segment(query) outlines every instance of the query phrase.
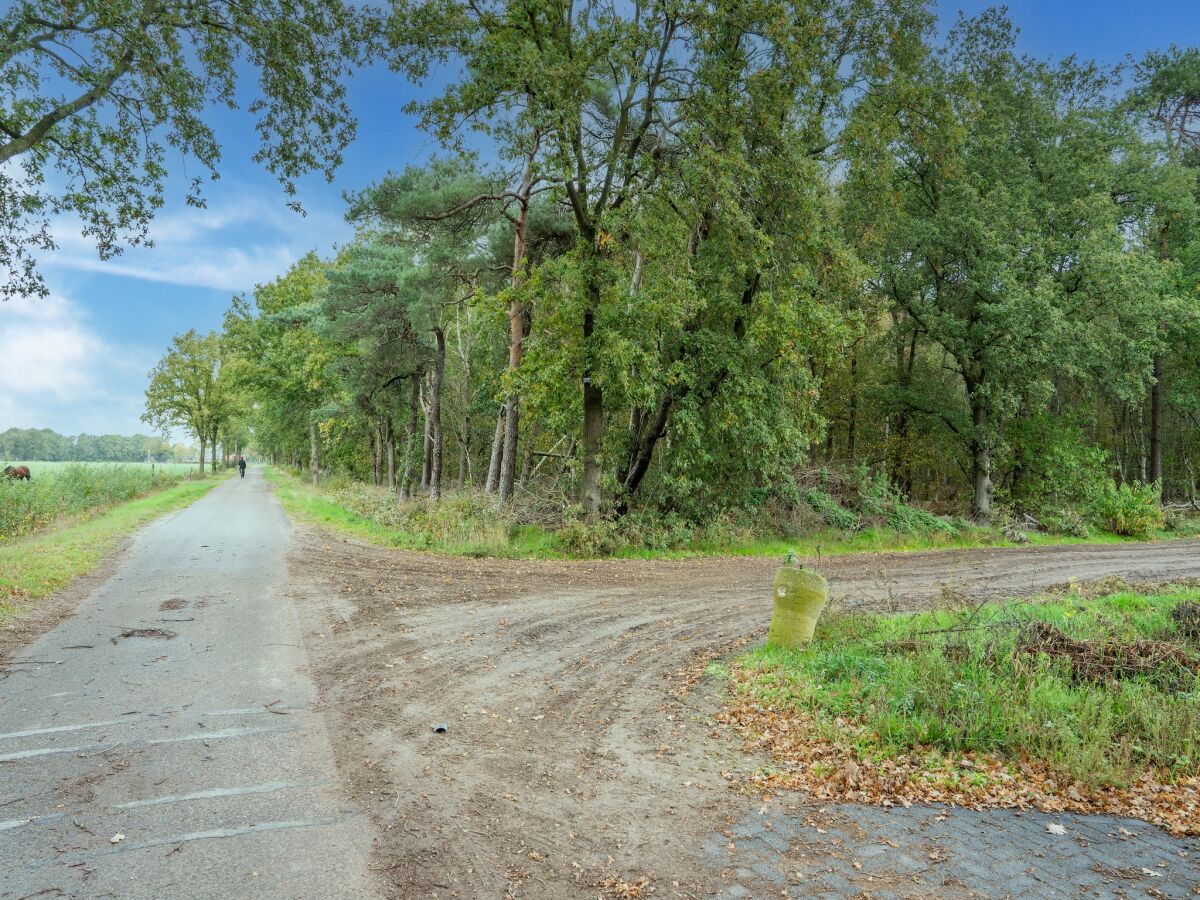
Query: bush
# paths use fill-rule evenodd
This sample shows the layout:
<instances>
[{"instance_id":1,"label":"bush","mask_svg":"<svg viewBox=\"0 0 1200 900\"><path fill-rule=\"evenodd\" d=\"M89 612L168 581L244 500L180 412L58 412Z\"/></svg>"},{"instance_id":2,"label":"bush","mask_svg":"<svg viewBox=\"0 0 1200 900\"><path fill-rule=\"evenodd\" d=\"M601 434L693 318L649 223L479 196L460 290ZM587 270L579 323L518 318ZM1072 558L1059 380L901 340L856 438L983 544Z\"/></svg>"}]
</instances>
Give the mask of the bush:
<instances>
[{"instance_id":1,"label":"bush","mask_svg":"<svg viewBox=\"0 0 1200 900\"><path fill-rule=\"evenodd\" d=\"M894 530L905 534L938 532L953 536L959 534L960 528L955 523L908 503L902 492L892 484L883 473L861 467L854 472L858 505L864 518L874 519Z\"/></svg>"},{"instance_id":2,"label":"bush","mask_svg":"<svg viewBox=\"0 0 1200 900\"><path fill-rule=\"evenodd\" d=\"M400 504L393 493L386 488L343 479L332 479L325 485L323 493L333 502L385 528L396 531L398 544L420 547L439 547L480 552L498 552L507 546L517 524L512 515L506 510L498 508L494 499L480 493L465 491L446 494L438 504L430 503L423 499Z\"/></svg>"},{"instance_id":3,"label":"bush","mask_svg":"<svg viewBox=\"0 0 1200 900\"><path fill-rule=\"evenodd\" d=\"M578 520L571 520L564 524L556 533L562 550L571 556L596 557L612 555L624 546L624 542L614 521L604 520L588 523Z\"/></svg>"},{"instance_id":4,"label":"bush","mask_svg":"<svg viewBox=\"0 0 1200 900\"><path fill-rule=\"evenodd\" d=\"M1164 525L1163 512L1159 501L1160 489L1157 484L1133 485L1126 483L1118 486L1109 481L1101 489L1093 504L1093 514L1098 524L1106 530L1119 535L1141 537L1149 537Z\"/></svg>"},{"instance_id":5,"label":"bush","mask_svg":"<svg viewBox=\"0 0 1200 900\"><path fill-rule=\"evenodd\" d=\"M804 492L803 496L805 501L824 521L829 526L838 530L850 532L859 530L860 525L859 518L854 512L844 507L834 498L829 494L814 488Z\"/></svg>"},{"instance_id":6,"label":"bush","mask_svg":"<svg viewBox=\"0 0 1200 900\"><path fill-rule=\"evenodd\" d=\"M1039 522L1042 529L1052 534L1063 534L1075 537L1086 538L1090 534L1088 526L1084 519L1077 511L1070 509L1063 509L1056 512L1043 514Z\"/></svg>"}]
</instances>

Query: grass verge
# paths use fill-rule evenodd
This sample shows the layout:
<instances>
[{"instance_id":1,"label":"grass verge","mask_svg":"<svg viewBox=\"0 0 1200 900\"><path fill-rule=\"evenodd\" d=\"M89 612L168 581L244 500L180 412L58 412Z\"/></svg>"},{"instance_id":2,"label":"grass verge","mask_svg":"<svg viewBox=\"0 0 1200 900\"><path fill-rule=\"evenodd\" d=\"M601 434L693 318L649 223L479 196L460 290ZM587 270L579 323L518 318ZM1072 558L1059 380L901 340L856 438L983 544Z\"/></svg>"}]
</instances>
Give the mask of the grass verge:
<instances>
[{"instance_id":1,"label":"grass verge","mask_svg":"<svg viewBox=\"0 0 1200 900\"><path fill-rule=\"evenodd\" d=\"M65 587L75 578L88 572L123 538L141 525L163 514L189 505L223 481L226 475L183 481L172 486L114 506L73 524L0 545L0 620L10 617L23 603L45 597Z\"/></svg>"},{"instance_id":2,"label":"grass verge","mask_svg":"<svg viewBox=\"0 0 1200 900\"><path fill-rule=\"evenodd\" d=\"M288 471L269 467L266 472L287 512L297 518L334 529L376 545L438 552L452 555L556 559L613 557L617 558L672 559L722 555L783 556L792 549L805 558L869 552L895 552L1018 546L998 528L964 527L952 534L944 531L903 532L874 526L851 534L830 529L791 536L761 537L739 530L716 532L691 531L673 537L651 532L640 535L634 525L628 535L617 535L607 522L592 526L573 522L555 531L539 525L523 525L495 507L490 498L468 493L450 494L436 507L417 502L400 508L386 491L359 484L331 489L317 488ZM1036 545L1119 543L1138 539L1097 532L1087 538L1035 533L1024 543ZM1178 537L1164 532L1161 537Z\"/></svg>"},{"instance_id":3,"label":"grass verge","mask_svg":"<svg viewBox=\"0 0 1200 900\"><path fill-rule=\"evenodd\" d=\"M837 612L826 616L809 648L791 651L763 646L743 656L729 669L711 665L709 673L729 676L731 696L720 717L754 747L767 751L772 761L750 779L757 787L803 787L823 798L894 804L939 800L973 806L1035 806L1050 810L1100 811L1138 816L1180 833L1200 833L1200 589L1175 585L1152 595L1123 591L1093 598L1076 590L1043 601L894 615Z\"/></svg>"}]
</instances>

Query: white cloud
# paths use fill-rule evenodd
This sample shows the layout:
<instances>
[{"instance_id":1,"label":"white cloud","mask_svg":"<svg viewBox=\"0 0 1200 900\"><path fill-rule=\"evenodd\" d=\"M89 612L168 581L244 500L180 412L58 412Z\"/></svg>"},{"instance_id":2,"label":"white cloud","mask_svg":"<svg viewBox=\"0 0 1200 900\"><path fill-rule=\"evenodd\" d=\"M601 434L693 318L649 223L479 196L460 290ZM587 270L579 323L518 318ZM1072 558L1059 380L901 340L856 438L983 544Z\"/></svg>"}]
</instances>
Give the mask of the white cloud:
<instances>
[{"instance_id":1,"label":"white cloud","mask_svg":"<svg viewBox=\"0 0 1200 900\"><path fill-rule=\"evenodd\" d=\"M106 261L94 257L66 255L46 259L54 267L135 278L141 280L238 292L252 290L255 285L269 281L282 274L296 261L299 255L287 246L254 247L246 251L235 247L213 248L196 247L187 251L163 252L161 246L141 254L145 262L123 262L124 257Z\"/></svg>"},{"instance_id":2,"label":"white cloud","mask_svg":"<svg viewBox=\"0 0 1200 900\"><path fill-rule=\"evenodd\" d=\"M148 429L139 421L142 399L140 393L127 390L127 379L143 377L153 363L134 347L116 348L92 331L86 313L65 295L55 293L43 300L11 300L0 305L0 431L13 427L49 427L67 435L81 432L130 434Z\"/></svg>"},{"instance_id":3,"label":"white cloud","mask_svg":"<svg viewBox=\"0 0 1200 900\"><path fill-rule=\"evenodd\" d=\"M236 292L252 290L256 284L268 282L286 271L302 254L315 247L325 250L350 235L351 230L338 213L313 208L303 217L250 191L237 196L212 199L207 207L197 209L182 207L158 215L150 227L154 247L129 249L107 262L98 257L93 243L82 235L78 218L60 218L51 225L58 250L45 254L41 261L48 268L93 272L150 281Z\"/></svg>"},{"instance_id":4,"label":"white cloud","mask_svg":"<svg viewBox=\"0 0 1200 900\"><path fill-rule=\"evenodd\" d=\"M0 395L12 398L48 397L64 401L96 393L94 366L106 349L103 341L88 329L83 314L64 297L53 295L45 300L13 300L0 305L0 382L4 387Z\"/></svg>"}]
</instances>

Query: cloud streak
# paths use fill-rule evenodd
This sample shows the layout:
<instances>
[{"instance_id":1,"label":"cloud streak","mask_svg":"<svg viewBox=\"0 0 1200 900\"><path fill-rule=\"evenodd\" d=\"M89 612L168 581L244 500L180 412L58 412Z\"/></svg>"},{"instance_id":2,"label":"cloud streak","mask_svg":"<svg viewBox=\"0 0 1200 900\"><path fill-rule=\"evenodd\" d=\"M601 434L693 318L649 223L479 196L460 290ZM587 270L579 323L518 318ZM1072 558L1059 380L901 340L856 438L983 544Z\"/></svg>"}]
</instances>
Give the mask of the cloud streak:
<instances>
[{"instance_id":1,"label":"cloud streak","mask_svg":"<svg viewBox=\"0 0 1200 900\"><path fill-rule=\"evenodd\" d=\"M149 232L155 246L130 248L116 258L107 261L99 259L91 242L81 234L80 222L65 217L54 222L52 230L58 249L45 255L41 261L47 269L70 270L232 292L247 291L282 274L305 253L314 248L323 251L351 236L351 229L338 213L314 208L304 217L249 191L237 197L223 197L200 209L182 208L157 216Z\"/></svg>"}]
</instances>

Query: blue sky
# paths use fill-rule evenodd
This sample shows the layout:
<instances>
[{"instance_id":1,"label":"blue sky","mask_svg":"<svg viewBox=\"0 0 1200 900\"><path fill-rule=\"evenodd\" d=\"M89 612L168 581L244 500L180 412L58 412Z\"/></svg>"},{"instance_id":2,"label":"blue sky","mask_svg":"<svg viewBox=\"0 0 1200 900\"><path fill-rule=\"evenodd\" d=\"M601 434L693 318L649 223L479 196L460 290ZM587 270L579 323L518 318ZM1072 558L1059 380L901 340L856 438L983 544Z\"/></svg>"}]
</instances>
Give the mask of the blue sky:
<instances>
[{"instance_id":1,"label":"blue sky","mask_svg":"<svg viewBox=\"0 0 1200 900\"><path fill-rule=\"evenodd\" d=\"M225 150L221 181L207 186L208 209L186 209L177 192L152 228L157 247L131 250L109 262L98 261L93 247L64 228L59 231L60 249L45 260L44 269L53 296L47 301L12 301L0 305L0 429L11 427L50 427L64 433L130 433L147 430L139 421L147 373L176 332L217 329L231 296L284 272L291 262L311 249L324 254L351 234L342 217L342 193L366 186L387 171L425 160L437 148L401 109L418 91L400 76L380 67L358 73L350 85L350 102L359 119L358 135L332 185L313 177L302 182L300 193L309 214L303 218L288 210L279 185L250 160L256 146L252 122L242 114L223 113L215 119ZM1012 0L1007 7L1021 31L1021 50L1038 57L1072 54L1111 63L1177 42L1195 41L1200 32L1200 3L1190 0ZM992 4L961 1L940 6L943 29L960 11L972 15Z\"/></svg>"}]
</instances>

